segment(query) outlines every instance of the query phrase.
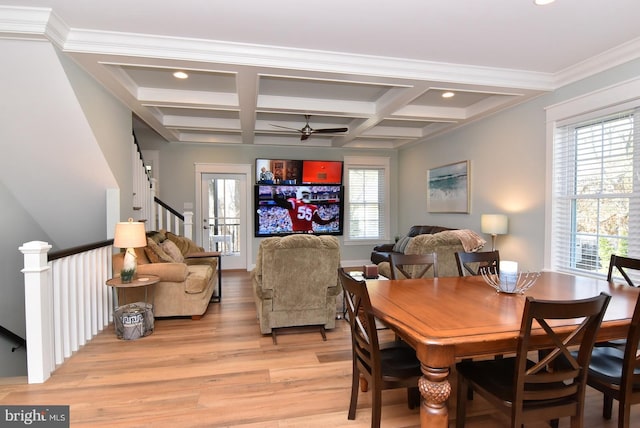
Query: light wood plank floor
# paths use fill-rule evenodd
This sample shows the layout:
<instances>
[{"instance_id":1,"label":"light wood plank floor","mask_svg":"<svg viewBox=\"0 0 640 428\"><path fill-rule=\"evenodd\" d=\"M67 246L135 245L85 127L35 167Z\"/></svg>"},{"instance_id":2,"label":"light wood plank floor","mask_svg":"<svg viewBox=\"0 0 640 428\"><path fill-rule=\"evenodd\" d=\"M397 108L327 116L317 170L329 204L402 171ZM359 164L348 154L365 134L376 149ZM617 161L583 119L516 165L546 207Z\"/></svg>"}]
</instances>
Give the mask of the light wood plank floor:
<instances>
[{"instance_id":1,"label":"light wood plank floor","mask_svg":"<svg viewBox=\"0 0 640 428\"><path fill-rule=\"evenodd\" d=\"M346 322L338 320L336 329L327 332L327 341L323 342L318 332L280 335L275 346L270 336L262 337L259 332L248 272L225 271L223 275L223 303L212 303L204 317L198 321L187 319L157 319L153 335L133 341L117 340L112 325L73 356L42 385L0 385L0 405L70 405L71 427L224 427L244 428L341 427L370 427L370 393L360 393L356 421L347 421L350 387L350 333ZM382 427L419 427L419 411L407 409L405 390L383 391ZM488 411L478 397L470 408L467 428L486 428L506 425L505 419ZM601 418L601 396L590 389L586 413L586 428L617 427L617 416L608 422ZM640 425L640 406L634 406L632 420ZM568 427L568 420L561 420L561 427Z\"/></svg>"}]
</instances>

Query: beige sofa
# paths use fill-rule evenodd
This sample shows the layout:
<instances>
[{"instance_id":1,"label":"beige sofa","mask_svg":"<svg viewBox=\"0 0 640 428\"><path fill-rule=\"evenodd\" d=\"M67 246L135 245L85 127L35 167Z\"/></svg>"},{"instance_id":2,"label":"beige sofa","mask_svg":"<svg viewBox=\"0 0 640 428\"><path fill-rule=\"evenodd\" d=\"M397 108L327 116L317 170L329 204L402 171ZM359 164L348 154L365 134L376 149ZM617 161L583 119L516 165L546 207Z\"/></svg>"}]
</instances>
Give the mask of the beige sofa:
<instances>
[{"instance_id":1,"label":"beige sofa","mask_svg":"<svg viewBox=\"0 0 640 428\"><path fill-rule=\"evenodd\" d=\"M340 251L338 239L333 236L318 236L305 234L266 238L261 241L258 251L255 269L251 273L254 295L261 333L266 334L273 333L273 329L284 327L307 326L315 325L330 329L335 328L336 306L336 297L341 289L338 281L337 270L340 265Z\"/></svg>"},{"instance_id":2,"label":"beige sofa","mask_svg":"<svg viewBox=\"0 0 640 428\"><path fill-rule=\"evenodd\" d=\"M217 258L213 257L189 257L190 254L201 252L204 250L187 238L178 236L169 232L160 231L147 233L148 241L147 247L136 249L137 260L138 264L137 273L157 275L161 281L152 286L152 291L155 317L188 316L198 320L206 311L214 291L217 287L218 276L217 271L218 267ZM120 302L124 297L127 303L144 300L144 286L125 290L126 294L119 296ZM114 275L119 275L124 256L123 252L113 255L113 269Z\"/></svg>"},{"instance_id":3,"label":"beige sofa","mask_svg":"<svg viewBox=\"0 0 640 428\"><path fill-rule=\"evenodd\" d=\"M457 264L455 258L455 253L460 251L473 252L480 250L484 245L487 242L474 232L470 230L463 229L461 230L447 230L432 234L422 234L409 238L404 250L404 254L416 254L437 253L438 276L445 277L458 276ZM380 274L386 277L390 277L390 267L389 262L383 261L378 264L378 270Z\"/></svg>"}]
</instances>

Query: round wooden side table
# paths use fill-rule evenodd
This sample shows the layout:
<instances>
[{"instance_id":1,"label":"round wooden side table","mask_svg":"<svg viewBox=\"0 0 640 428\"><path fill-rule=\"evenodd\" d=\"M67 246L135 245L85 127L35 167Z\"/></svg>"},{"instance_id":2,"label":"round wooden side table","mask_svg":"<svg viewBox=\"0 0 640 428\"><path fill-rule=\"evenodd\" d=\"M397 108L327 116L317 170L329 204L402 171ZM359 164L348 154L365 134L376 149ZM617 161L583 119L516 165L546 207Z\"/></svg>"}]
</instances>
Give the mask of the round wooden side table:
<instances>
[{"instance_id":1,"label":"round wooden side table","mask_svg":"<svg viewBox=\"0 0 640 428\"><path fill-rule=\"evenodd\" d=\"M113 298L113 311L115 331L118 338L127 340L131 340L151 334L154 330L153 297L151 303L148 300L148 288L161 280L157 275L137 275L131 282L123 283L121 278L117 277L109 279L106 284L112 288ZM123 289L122 296L124 301L127 288L144 287L144 302L138 302L119 305L118 293L118 289Z\"/></svg>"}]
</instances>

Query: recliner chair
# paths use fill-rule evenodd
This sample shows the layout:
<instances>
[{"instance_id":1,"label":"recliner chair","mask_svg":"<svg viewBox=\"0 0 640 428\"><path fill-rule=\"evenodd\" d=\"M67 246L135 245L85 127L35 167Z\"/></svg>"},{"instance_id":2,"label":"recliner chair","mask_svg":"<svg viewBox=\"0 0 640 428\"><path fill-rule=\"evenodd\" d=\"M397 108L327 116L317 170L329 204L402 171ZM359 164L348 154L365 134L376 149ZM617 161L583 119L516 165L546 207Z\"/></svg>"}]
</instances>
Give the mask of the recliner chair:
<instances>
[{"instance_id":1,"label":"recliner chair","mask_svg":"<svg viewBox=\"0 0 640 428\"><path fill-rule=\"evenodd\" d=\"M262 334L272 334L275 344L276 336L274 329L286 327L317 326L324 337L324 329L333 329L335 325L337 296L341 290L338 280L337 270L340 265L340 254L339 241L333 236L300 234L281 237L270 237L261 241L256 261L256 267L251 273L258 318Z\"/></svg>"}]
</instances>

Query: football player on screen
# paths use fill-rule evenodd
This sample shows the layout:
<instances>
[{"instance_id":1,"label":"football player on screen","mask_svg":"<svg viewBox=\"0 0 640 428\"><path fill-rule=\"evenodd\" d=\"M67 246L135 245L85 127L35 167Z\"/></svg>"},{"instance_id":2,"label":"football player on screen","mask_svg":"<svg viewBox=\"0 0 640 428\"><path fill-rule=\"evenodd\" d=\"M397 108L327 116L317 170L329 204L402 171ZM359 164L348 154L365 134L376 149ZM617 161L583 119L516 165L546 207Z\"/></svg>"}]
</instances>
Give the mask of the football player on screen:
<instances>
[{"instance_id":1,"label":"football player on screen","mask_svg":"<svg viewBox=\"0 0 640 428\"><path fill-rule=\"evenodd\" d=\"M273 199L276 205L286 209L291 220L293 232L313 233L313 222L322 225L327 225L337 220L337 216L325 220L321 218L316 205L310 203L310 199L311 193L309 188L305 187L301 187L297 189L296 198L288 198L283 194L278 192L274 194Z\"/></svg>"}]
</instances>

